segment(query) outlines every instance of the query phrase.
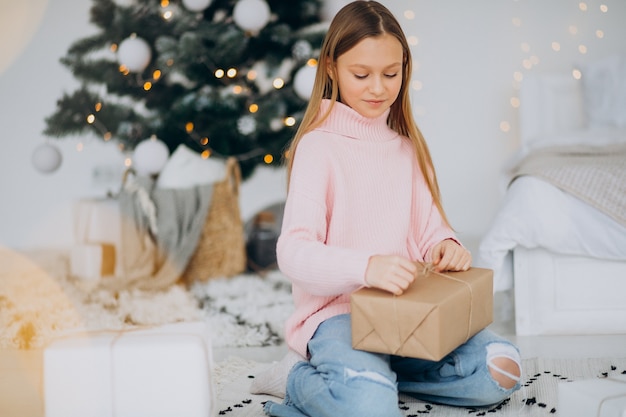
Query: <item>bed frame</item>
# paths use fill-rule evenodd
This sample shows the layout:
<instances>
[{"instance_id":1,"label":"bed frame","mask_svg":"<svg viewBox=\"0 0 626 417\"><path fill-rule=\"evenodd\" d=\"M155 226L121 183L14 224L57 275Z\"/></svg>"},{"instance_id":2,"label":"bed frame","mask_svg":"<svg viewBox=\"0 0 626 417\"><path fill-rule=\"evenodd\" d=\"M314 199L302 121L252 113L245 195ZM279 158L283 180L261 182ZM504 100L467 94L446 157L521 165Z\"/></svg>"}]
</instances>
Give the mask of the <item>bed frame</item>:
<instances>
[{"instance_id":1,"label":"bed frame","mask_svg":"<svg viewBox=\"0 0 626 417\"><path fill-rule=\"evenodd\" d=\"M516 333L520 335L603 334L626 333L626 260L621 262L558 254L541 248L531 249L518 246L513 251L514 296ZM520 135L523 147L541 134L580 129L584 118L581 85L568 74L558 75L537 75L525 78L520 93Z\"/></svg>"}]
</instances>

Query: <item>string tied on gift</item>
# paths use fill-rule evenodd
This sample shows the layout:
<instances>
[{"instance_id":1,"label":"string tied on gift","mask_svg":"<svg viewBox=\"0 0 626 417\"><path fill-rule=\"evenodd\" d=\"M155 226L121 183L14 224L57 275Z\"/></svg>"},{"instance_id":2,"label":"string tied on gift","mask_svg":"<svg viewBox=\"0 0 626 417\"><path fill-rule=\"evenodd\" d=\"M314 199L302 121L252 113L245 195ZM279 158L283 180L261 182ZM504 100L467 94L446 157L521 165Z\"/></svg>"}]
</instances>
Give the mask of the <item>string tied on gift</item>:
<instances>
[{"instance_id":1,"label":"string tied on gift","mask_svg":"<svg viewBox=\"0 0 626 417\"><path fill-rule=\"evenodd\" d=\"M474 296L472 287L469 283L465 281L444 273L436 271L434 265L430 262L417 262L418 266L422 266L421 275L426 276L431 274L448 279L461 283L466 286L469 291L469 310L467 328L465 343L469 340L472 335L471 329L471 325L473 321L473 298Z\"/></svg>"}]
</instances>

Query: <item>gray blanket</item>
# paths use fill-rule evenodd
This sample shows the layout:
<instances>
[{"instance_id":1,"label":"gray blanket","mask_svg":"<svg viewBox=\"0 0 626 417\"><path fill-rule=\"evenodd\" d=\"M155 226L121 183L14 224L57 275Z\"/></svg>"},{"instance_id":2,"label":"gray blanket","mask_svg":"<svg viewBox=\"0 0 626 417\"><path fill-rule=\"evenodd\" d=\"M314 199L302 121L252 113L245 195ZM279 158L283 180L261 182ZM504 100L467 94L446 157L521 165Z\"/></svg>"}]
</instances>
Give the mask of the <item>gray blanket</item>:
<instances>
[{"instance_id":1,"label":"gray blanket","mask_svg":"<svg viewBox=\"0 0 626 417\"><path fill-rule=\"evenodd\" d=\"M153 179L143 177L130 178L125 183L119 195L122 233L121 245L123 253L117 255L117 261L122 263L123 275L110 279L102 280L102 286L111 290L134 288L146 290L162 290L175 283L179 280L196 248L207 216L213 190L213 186L209 185L180 189L164 189L156 188Z\"/></svg>"},{"instance_id":2,"label":"gray blanket","mask_svg":"<svg viewBox=\"0 0 626 417\"><path fill-rule=\"evenodd\" d=\"M577 197L613 218L622 225L626 225L626 143L604 146L567 146L541 149L534 152L525 157L512 171L512 179L522 175L530 175L538 177Z\"/></svg>"}]
</instances>

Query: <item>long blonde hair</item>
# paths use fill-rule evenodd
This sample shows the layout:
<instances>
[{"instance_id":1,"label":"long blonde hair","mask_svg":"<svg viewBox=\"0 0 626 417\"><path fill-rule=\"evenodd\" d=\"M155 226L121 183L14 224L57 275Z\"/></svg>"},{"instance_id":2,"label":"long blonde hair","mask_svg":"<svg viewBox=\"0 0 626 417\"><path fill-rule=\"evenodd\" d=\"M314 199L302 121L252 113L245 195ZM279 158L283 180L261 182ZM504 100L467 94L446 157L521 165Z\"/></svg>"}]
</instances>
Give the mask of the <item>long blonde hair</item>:
<instances>
[{"instance_id":1,"label":"long blonde hair","mask_svg":"<svg viewBox=\"0 0 626 417\"><path fill-rule=\"evenodd\" d=\"M414 120L408 91L412 70L412 61L410 49L403 31L398 21L388 9L377 1L356 0L343 7L332 20L322 45L311 97L301 123L285 154L288 177L290 176L296 149L303 135L319 126L329 115L335 102L339 99L340 94L335 76L331 77L327 71L334 71L337 58L352 48L365 38L390 34L399 41L403 49L403 75L401 88L398 97L391 107L387 121L387 125L399 134L409 138L413 144L418 164L437 208L446 224L449 224L442 205L441 196L430 152L424 138ZM329 99L331 103L326 114L319 114L322 99Z\"/></svg>"}]
</instances>

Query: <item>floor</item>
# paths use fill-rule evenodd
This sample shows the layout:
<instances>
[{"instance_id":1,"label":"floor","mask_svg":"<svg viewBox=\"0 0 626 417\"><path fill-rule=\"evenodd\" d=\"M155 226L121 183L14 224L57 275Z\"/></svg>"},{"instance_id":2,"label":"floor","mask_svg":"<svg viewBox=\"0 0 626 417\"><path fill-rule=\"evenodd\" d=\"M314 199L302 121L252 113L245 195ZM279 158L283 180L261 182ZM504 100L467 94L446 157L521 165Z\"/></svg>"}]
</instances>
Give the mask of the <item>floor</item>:
<instances>
[{"instance_id":1,"label":"floor","mask_svg":"<svg viewBox=\"0 0 626 417\"><path fill-rule=\"evenodd\" d=\"M41 350L22 351L0 350L0 417L44 417L43 390L43 354ZM496 321L489 327L517 344L525 358L542 357L626 357L626 335L564 336L515 336L514 331L514 322L509 319ZM214 360L220 361L232 355L264 362L271 362L280 358L287 351L284 346L267 348L218 349L214 351ZM506 308L508 301L506 294L496 296L495 308Z\"/></svg>"}]
</instances>

